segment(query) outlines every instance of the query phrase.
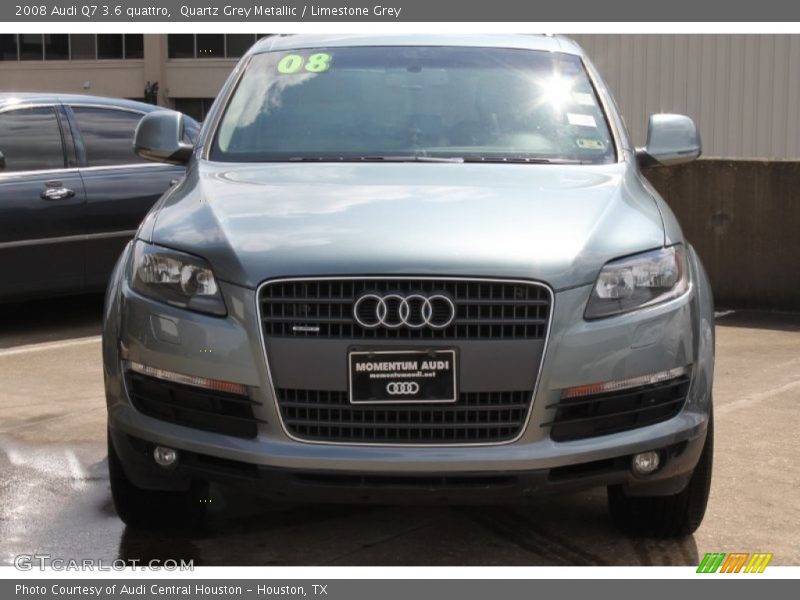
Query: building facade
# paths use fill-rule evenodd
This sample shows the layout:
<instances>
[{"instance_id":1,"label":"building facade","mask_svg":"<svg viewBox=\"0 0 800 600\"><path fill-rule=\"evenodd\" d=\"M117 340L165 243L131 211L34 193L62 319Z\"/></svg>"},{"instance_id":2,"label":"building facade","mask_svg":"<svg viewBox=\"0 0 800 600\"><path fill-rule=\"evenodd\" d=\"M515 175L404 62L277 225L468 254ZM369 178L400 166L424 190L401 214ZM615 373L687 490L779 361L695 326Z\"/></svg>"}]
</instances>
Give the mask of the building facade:
<instances>
[{"instance_id":1,"label":"building facade","mask_svg":"<svg viewBox=\"0 0 800 600\"><path fill-rule=\"evenodd\" d=\"M175 108L202 120L215 96L239 58L262 34L56 34L1 34L0 39L0 91L36 91L78 93L146 100L148 85L159 83L155 98L158 104Z\"/></svg>"},{"instance_id":2,"label":"building facade","mask_svg":"<svg viewBox=\"0 0 800 600\"><path fill-rule=\"evenodd\" d=\"M572 36L587 50L617 98L628 127L637 145L645 142L647 115L657 112L674 112L692 115L701 130L706 157L784 160L800 159L800 35L620 35L596 34ZM157 103L184 111L200 121L238 58L261 34L96 34L0 34L0 91L57 91L144 99L147 83L158 83Z\"/></svg>"}]
</instances>

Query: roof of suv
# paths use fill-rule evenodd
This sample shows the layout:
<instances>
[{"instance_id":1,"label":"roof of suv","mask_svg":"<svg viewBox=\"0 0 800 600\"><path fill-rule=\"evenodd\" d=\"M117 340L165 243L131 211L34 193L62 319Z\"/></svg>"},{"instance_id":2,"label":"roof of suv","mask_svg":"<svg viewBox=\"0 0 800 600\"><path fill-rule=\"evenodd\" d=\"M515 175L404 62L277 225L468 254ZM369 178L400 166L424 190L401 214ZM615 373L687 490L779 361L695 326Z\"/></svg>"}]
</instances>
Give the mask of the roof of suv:
<instances>
[{"instance_id":1,"label":"roof of suv","mask_svg":"<svg viewBox=\"0 0 800 600\"><path fill-rule=\"evenodd\" d=\"M478 34L473 35L427 34L376 34L356 35L310 34L284 35L279 34L263 38L253 46L249 53L258 53L275 50L279 51L286 50L323 47L368 46L445 46L490 47L538 50L564 53L583 56L584 52L575 42L566 37L541 34L500 34L496 35Z\"/></svg>"},{"instance_id":2,"label":"roof of suv","mask_svg":"<svg viewBox=\"0 0 800 600\"><path fill-rule=\"evenodd\" d=\"M121 98L113 98L87 95L31 92L0 92L0 109L12 104L50 104L54 103L73 104L89 104L125 108L142 112L148 112L164 108L158 106Z\"/></svg>"}]
</instances>

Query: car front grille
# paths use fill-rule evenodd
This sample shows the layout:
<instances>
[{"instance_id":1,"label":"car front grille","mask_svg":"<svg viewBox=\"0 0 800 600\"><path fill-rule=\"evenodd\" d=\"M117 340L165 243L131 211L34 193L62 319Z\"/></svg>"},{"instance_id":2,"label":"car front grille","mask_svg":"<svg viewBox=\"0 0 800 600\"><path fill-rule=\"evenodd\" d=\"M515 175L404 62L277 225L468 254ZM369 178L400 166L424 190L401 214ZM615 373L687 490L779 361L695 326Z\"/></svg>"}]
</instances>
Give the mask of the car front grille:
<instances>
[{"instance_id":1,"label":"car front grille","mask_svg":"<svg viewBox=\"0 0 800 600\"><path fill-rule=\"evenodd\" d=\"M242 438L256 438L258 422L253 413L253 406L260 403L246 397L214 391L192 386L178 384L129 371L126 374L127 391L134 407L145 415L180 425Z\"/></svg>"},{"instance_id":2,"label":"car front grille","mask_svg":"<svg viewBox=\"0 0 800 600\"><path fill-rule=\"evenodd\" d=\"M288 389L278 388L277 392L278 402L284 425L294 437L311 441L354 443L428 444L495 443L511 440L518 436L524 426L532 395L532 391L460 393L457 403L445 405L354 405L349 403L347 392Z\"/></svg>"},{"instance_id":3,"label":"car front grille","mask_svg":"<svg viewBox=\"0 0 800 600\"><path fill-rule=\"evenodd\" d=\"M556 408L555 418L551 421L543 423L543 427L551 427L550 435L553 440L560 442L587 438L629 430L654 424L671 418L678 414L684 403L689 389L689 376L682 376L666 382L619 391L587 396L563 399L547 408Z\"/></svg>"},{"instance_id":4,"label":"car front grille","mask_svg":"<svg viewBox=\"0 0 800 600\"><path fill-rule=\"evenodd\" d=\"M530 283L448 279L365 279L288 280L271 282L261 288L260 297L261 314L265 337L303 337L363 340L395 339L402 340L545 339L550 313L550 297L547 288L540 284ZM428 327L364 328L353 317L354 302L364 294L433 295L445 295L455 305L455 317L449 326L439 329Z\"/></svg>"}]
</instances>

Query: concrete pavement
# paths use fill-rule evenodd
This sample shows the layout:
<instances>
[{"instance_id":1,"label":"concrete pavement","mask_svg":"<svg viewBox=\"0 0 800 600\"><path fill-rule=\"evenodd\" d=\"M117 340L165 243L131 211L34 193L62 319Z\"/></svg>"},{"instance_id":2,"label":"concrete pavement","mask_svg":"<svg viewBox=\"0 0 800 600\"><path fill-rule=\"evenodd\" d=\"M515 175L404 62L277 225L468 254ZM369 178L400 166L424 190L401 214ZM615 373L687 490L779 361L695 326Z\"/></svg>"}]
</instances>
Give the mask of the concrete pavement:
<instances>
[{"instance_id":1,"label":"concrete pavement","mask_svg":"<svg viewBox=\"0 0 800 600\"><path fill-rule=\"evenodd\" d=\"M705 552L773 552L773 564L800 564L800 469L795 461L800 445L797 429L800 394L800 316L735 313L721 318L717 330L716 429L715 468L711 501L705 523L695 535L682 541L633 540L620 535L609 523L603 490L541 499L526 507L456 507L270 506L260 499L214 488L207 528L193 534L146 534L126 529L112 512L105 460L105 416L100 359L99 321L102 299L93 297L32 303L4 312L0 331L0 564L10 564L16 554L41 552L64 558L193 558L196 565L443 565L696 565Z\"/></svg>"}]
</instances>

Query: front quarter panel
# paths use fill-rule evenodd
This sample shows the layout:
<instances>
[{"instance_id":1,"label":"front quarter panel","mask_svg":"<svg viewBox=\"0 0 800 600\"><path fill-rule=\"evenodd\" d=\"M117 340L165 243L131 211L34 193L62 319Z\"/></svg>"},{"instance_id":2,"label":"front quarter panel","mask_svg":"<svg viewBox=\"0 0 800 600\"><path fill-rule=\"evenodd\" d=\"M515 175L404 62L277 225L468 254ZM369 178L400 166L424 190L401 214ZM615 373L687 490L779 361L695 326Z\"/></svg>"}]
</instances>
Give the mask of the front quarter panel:
<instances>
[{"instance_id":1,"label":"front quarter panel","mask_svg":"<svg viewBox=\"0 0 800 600\"><path fill-rule=\"evenodd\" d=\"M699 410L705 412L709 411L711 406L715 363L715 316L712 289L706 272L694 248L689 245L687 254L692 274L695 293L693 299L693 308L694 318L692 323L696 342L696 349L697 357L695 369L695 381L690 392L687 402L687 408Z\"/></svg>"},{"instance_id":2,"label":"front quarter panel","mask_svg":"<svg viewBox=\"0 0 800 600\"><path fill-rule=\"evenodd\" d=\"M130 259L133 240L126 245L111 274L106 292L104 304L102 330L102 347L104 382L105 383L107 400L116 397L115 391L121 388L120 358L119 353L121 338L121 326L124 308L124 298L122 292L122 288Z\"/></svg>"},{"instance_id":3,"label":"front quarter panel","mask_svg":"<svg viewBox=\"0 0 800 600\"><path fill-rule=\"evenodd\" d=\"M683 231L677 218L668 204L647 179L639 171L638 176L643 186L644 192L651 195L661 215L664 228L665 245L670 245L683 242L684 238Z\"/></svg>"}]
</instances>

